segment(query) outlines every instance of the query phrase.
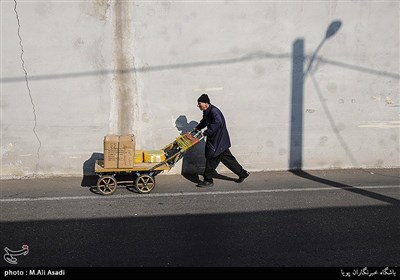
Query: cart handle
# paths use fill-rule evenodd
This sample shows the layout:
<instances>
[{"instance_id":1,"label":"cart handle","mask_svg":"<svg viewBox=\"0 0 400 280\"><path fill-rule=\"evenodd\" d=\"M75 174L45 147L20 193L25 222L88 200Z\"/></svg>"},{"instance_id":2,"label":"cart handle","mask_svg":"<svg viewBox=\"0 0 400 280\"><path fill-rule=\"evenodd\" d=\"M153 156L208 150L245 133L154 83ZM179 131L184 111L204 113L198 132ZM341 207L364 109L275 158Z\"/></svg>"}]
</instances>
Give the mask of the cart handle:
<instances>
[{"instance_id":1,"label":"cart handle","mask_svg":"<svg viewBox=\"0 0 400 280\"><path fill-rule=\"evenodd\" d=\"M191 131L192 135L193 136L199 139L200 140L202 140L204 138L204 134L203 134L202 130L198 130L194 129Z\"/></svg>"},{"instance_id":2,"label":"cart handle","mask_svg":"<svg viewBox=\"0 0 400 280\"><path fill-rule=\"evenodd\" d=\"M197 138L199 138L200 141L204 136L203 132L200 130L196 132L194 136Z\"/></svg>"}]
</instances>

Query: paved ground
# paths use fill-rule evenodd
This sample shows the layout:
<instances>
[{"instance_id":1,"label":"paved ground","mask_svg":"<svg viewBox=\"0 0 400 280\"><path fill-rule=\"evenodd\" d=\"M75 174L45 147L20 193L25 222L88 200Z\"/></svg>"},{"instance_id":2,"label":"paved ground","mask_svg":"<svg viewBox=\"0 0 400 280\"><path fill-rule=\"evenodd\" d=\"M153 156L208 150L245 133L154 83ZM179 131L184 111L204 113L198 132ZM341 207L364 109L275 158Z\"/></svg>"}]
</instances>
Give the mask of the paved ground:
<instances>
[{"instance_id":1,"label":"paved ground","mask_svg":"<svg viewBox=\"0 0 400 280\"><path fill-rule=\"evenodd\" d=\"M113 266L118 267L180 267L184 266L195 267L215 266L232 267L359 267L370 266L377 267L400 267L400 169L373 169L369 170L344 170L252 173L242 184L236 184L231 174L218 175L213 188L201 189L195 187L196 177L160 174L156 178L156 188L149 194L139 194L132 189L121 186L112 196L97 195L96 189L88 187L93 178L61 178L0 181L1 187L1 247L20 251L23 245L29 245L29 254L18 256L18 264L1 263L6 267L36 267L45 266L68 267L72 266L87 267Z\"/></svg>"}]
</instances>

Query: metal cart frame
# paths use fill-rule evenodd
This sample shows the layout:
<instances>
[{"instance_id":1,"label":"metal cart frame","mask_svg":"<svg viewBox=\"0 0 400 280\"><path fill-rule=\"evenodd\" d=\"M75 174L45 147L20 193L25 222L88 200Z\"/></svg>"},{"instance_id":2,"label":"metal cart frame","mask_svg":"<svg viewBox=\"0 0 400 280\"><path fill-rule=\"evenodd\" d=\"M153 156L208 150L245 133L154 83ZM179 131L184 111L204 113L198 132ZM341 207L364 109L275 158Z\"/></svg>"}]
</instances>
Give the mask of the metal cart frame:
<instances>
[{"instance_id":1,"label":"metal cart frame","mask_svg":"<svg viewBox=\"0 0 400 280\"><path fill-rule=\"evenodd\" d=\"M97 189L100 194L105 195L110 195L114 193L119 185L133 184L137 192L144 194L149 193L155 188L155 176L165 171L169 171L184 155L189 150L199 143L204 137L201 131L192 131L179 136L171 143L161 149L165 155L165 160L155 163L135 163L131 168L104 168L104 160L96 160L95 165L95 172L99 177L97 184ZM118 175L127 175L132 180L117 180Z\"/></svg>"}]
</instances>

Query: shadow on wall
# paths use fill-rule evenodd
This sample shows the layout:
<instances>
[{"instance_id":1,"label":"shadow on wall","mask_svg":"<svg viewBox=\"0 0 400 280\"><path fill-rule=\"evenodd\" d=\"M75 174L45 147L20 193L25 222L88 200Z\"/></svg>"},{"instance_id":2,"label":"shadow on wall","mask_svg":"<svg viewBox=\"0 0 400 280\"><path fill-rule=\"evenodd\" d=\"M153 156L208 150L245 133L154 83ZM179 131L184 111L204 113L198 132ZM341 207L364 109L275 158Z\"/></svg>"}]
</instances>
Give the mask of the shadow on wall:
<instances>
[{"instance_id":1,"label":"shadow on wall","mask_svg":"<svg viewBox=\"0 0 400 280\"><path fill-rule=\"evenodd\" d=\"M205 167L205 144L204 140L203 140L191 149L187 151L182 159L182 167L181 174L187 179L192 182L196 183L200 182L198 175L203 174ZM188 124L187 116L182 115L177 118L175 122L175 126L180 133L182 135L193 130L199 123L195 121L190 121Z\"/></svg>"},{"instance_id":2,"label":"shadow on wall","mask_svg":"<svg viewBox=\"0 0 400 280\"><path fill-rule=\"evenodd\" d=\"M304 52L304 38L296 39L293 44L292 66L292 85L291 108L290 150L289 167L289 171L299 177L338 188L367 197L397 206L399 205L400 201L394 198L379 194L369 191L356 188L352 186L340 183L315 176L303 170L303 118L304 80L309 76L315 89L331 127L353 165L357 165L356 161L350 149L344 140L336 126L333 116L326 105L324 98L316 80L313 75L319 65L314 65L318 53L327 39L335 35L342 25L342 21L333 21L328 27L324 37L309 60L305 72L304 68L305 57Z\"/></svg>"},{"instance_id":3,"label":"shadow on wall","mask_svg":"<svg viewBox=\"0 0 400 280\"><path fill-rule=\"evenodd\" d=\"M95 172L95 164L96 160L100 159L104 159L104 155L105 154L101 153L94 152L89 159L86 160L83 164L83 176L81 184L82 187L87 187L96 186L97 183L98 177Z\"/></svg>"},{"instance_id":4,"label":"shadow on wall","mask_svg":"<svg viewBox=\"0 0 400 280\"><path fill-rule=\"evenodd\" d=\"M302 170L303 164L303 160L302 156L303 152L303 115L304 83L305 78L309 75L312 77L314 62L320 49L321 49L326 40L336 34L342 25L341 21L337 20L332 22L328 27L324 37L309 60L308 65L305 71L304 70L305 55L304 54L304 38L296 39L293 44L292 65L292 82L291 105L291 111L290 122L291 126L290 131L290 147L289 170ZM339 130L335 129L335 125L331 122L331 126L333 126L336 135L340 138ZM327 114L329 118L330 114L324 106L326 115Z\"/></svg>"}]
</instances>

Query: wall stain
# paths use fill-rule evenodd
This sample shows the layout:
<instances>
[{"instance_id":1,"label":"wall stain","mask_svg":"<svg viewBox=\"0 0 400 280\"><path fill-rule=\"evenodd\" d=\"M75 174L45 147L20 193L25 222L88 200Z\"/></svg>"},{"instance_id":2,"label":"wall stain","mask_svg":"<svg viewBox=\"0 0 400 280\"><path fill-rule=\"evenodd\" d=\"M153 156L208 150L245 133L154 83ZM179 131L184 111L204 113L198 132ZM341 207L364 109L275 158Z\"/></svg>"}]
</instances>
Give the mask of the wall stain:
<instances>
[{"instance_id":1,"label":"wall stain","mask_svg":"<svg viewBox=\"0 0 400 280\"><path fill-rule=\"evenodd\" d=\"M118 117L116 119L117 123L116 126L117 134L131 134L133 131L134 119L138 112L138 107L136 103L137 90L136 79L136 72L131 70L134 69L134 56L130 54L130 36L131 32L130 27L131 19L129 13L129 2L117 1L114 4L114 29L114 55L116 70L114 79L115 83L115 99L116 101L115 112L110 112Z\"/></svg>"},{"instance_id":2,"label":"wall stain","mask_svg":"<svg viewBox=\"0 0 400 280\"><path fill-rule=\"evenodd\" d=\"M319 145L322 146L324 146L328 141L328 137L327 136L324 136L320 137Z\"/></svg>"},{"instance_id":3,"label":"wall stain","mask_svg":"<svg viewBox=\"0 0 400 280\"><path fill-rule=\"evenodd\" d=\"M94 0L93 3L93 10L91 14L91 15L96 17L101 20L105 21L108 19L107 14L107 12L110 6L109 1L110 0Z\"/></svg>"}]
</instances>

